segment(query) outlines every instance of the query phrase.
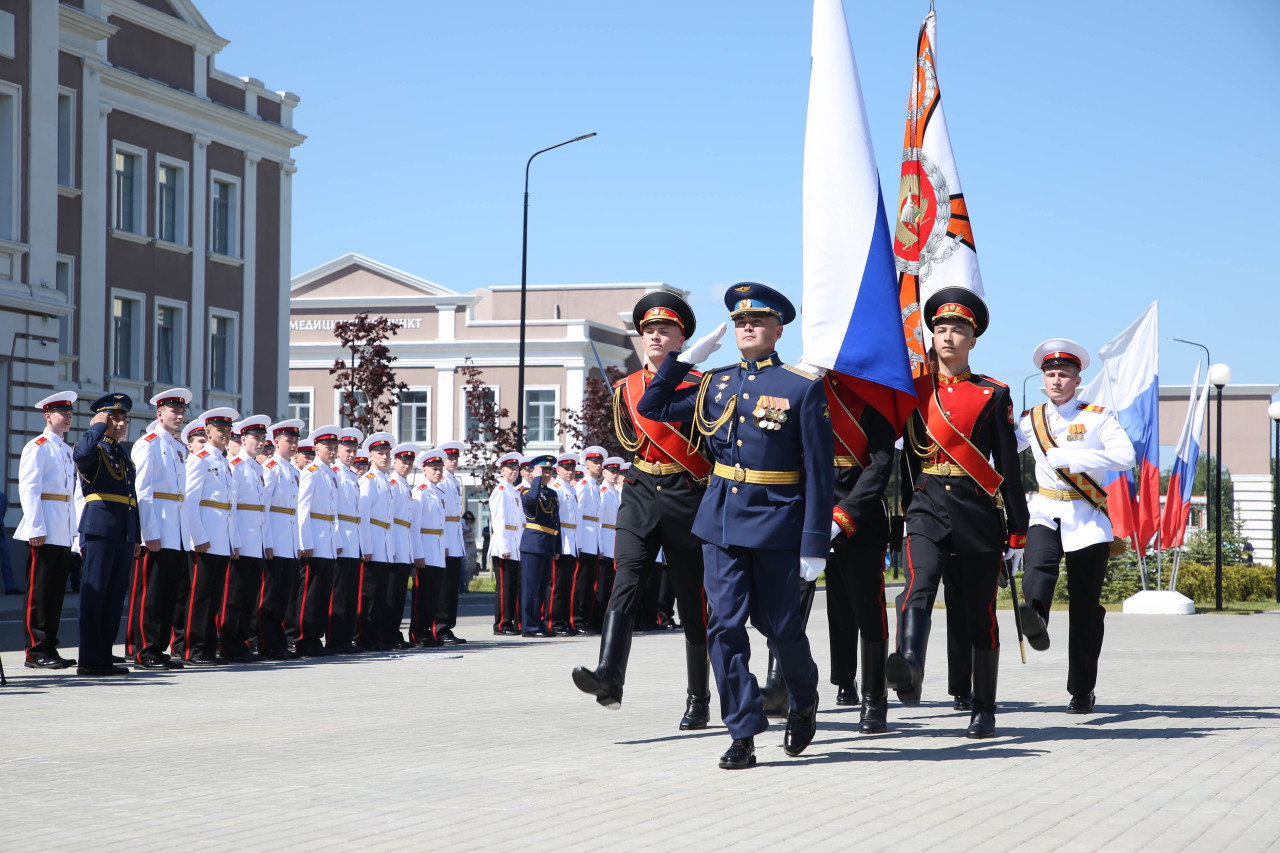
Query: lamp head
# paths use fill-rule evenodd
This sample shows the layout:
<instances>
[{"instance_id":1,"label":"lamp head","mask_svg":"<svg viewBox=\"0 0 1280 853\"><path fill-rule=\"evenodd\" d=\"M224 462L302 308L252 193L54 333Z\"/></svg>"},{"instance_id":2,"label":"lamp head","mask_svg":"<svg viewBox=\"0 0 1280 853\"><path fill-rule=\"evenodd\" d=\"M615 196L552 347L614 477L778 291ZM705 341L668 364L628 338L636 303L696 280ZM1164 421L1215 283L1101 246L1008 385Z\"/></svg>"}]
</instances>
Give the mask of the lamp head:
<instances>
[{"instance_id":1,"label":"lamp head","mask_svg":"<svg viewBox=\"0 0 1280 853\"><path fill-rule=\"evenodd\" d=\"M1219 388L1229 384L1232 378L1232 372L1228 365L1221 363L1215 363L1210 367L1208 376L1210 383Z\"/></svg>"},{"instance_id":2,"label":"lamp head","mask_svg":"<svg viewBox=\"0 0 1280 853\"><path fill-rule=\"evenodd\" d=\"M1268 414L1271 419L1276 421L1280 421L1280 401L1277 401L1270 404L1268 408Z\"/></svg>"}]
</instances>

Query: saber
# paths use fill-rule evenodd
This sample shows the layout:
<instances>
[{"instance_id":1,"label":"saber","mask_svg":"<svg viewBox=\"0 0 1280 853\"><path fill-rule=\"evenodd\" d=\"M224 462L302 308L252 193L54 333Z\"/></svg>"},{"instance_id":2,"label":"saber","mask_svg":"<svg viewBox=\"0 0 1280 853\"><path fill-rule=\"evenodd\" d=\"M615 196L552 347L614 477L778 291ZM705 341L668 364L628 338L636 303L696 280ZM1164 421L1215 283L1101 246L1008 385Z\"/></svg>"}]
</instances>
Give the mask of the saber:
<instances>
[{"instance_id":1,"label":"saber","mask_svg":"<svg viewBox=\"0 0 1280 853\"><path fill-rule=\"evenodd\" d=\"M1013 613L1018 642L1022 663L1026 664L1026 658L1023 631L1020 614L1016 578L1010 570L1009 562L1002 561L1000 570L1001 580L1007 580L1013 607Z\"/></svg>"}]
</instances>

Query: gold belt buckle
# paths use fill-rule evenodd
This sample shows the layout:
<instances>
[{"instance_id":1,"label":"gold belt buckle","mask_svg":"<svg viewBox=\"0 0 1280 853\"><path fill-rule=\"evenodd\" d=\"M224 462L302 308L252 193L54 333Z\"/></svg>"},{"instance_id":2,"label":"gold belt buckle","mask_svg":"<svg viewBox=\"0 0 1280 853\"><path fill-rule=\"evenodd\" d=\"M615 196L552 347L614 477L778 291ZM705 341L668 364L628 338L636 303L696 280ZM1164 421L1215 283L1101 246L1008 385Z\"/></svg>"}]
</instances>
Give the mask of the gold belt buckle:
<instances>
[{"instance_id":1,"label":"gold belt buckle","mask_svg":"<svg viewBox=\"0 0 1280 853\"><path fill-rule=\"evenodd\" d=\"M949 476L951 471L951 467L949 462L942 462L937 466L938 472L941 476Z\"/></svg>"},{"instance_id":2,"label":"gold belt buckle","mask_svg":"<svg viewBox=\"0 0 1280 853\"><path fill-rule=\"evenodd\" d=\"M747 472L739 464L735 464L734 469L734 474L733 478L735 482L746 482Z\"/></svg>"}]
</instances>

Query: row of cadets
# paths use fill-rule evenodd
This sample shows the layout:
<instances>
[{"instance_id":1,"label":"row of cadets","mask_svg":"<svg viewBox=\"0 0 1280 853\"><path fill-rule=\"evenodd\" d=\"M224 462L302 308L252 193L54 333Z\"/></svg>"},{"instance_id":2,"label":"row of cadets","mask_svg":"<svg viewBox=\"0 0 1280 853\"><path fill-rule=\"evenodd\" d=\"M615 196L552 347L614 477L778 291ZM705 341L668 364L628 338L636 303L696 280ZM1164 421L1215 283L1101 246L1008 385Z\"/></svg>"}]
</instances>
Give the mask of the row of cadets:
<instances>
[{"instance_id":1,"label":"row of cadets","mask_svg":"<svg viewBox=\"0 0 1280 853\"><path fill-rule=\"evenodd\" d=\"M489 561L495 580L493 634L498 635L514 635L520 633L520 622L518 610L520 563L520 540L523 529L523 516L516 484L520 480L521 454L512 452L502 456L498 461L500 480L489 496L490 520L490 552Z\"/></svg>"},{"instance_id":2,"label":"row of cadets","mask_svg":"<svg viewBox=\"0 0 1280 853\"><path fill-rule=\"evenodd\" d=\"M359 611L360 567L361 563L359 475L353 465L364 437L360 429L346 428L341 430L336 460L332 466L337 486L337 510L338 546L341 550L336 560L329 610L329 623L325 646L331 653L342 654L364 651L354 643Z\"/></svg>"},{"instance_id":3,"label":"row of cadets","mask_svg":"<svg viewBox=\"0 0 1280 853\"><path fill-rule=\"evenodd\" d=\"M192 395L187 388L174 388L160 392L149 400L156 409L156 418L148 427L141 439L133 444L132 457L136 470L136 489L139 505L143 550L135 566L126 630L126 653L139 669L183 668L168 653L179 603L184 602L189 581L189 534L184 515L187 446L181 436Z\"/></svg>"},{"instance_id":4,"label":"row of cadets","mask_svg":"<svg viewBox=\"0 0 1280 853\"><path fill-rule=\"evenodd\" d=\"M332 467L339 441L339 426L327 425L314 431L309 438L315 450L314 460L299 473L298 522L299 536L298 555L301 566L301 584L299 588L298 631L295 650L301 656L324 656L326 652L321 639L327 631L334 570L339 552L337 525L338 492L336 478Z\"/></svg>"},{"instance_id":5,"label":"row of cadets","mask_svg":"<svg viewBox=\"0 0 1280 853\"><path fill-rule=\"evenodd\" d=\"M602 481L597 490L599 503L598 568L594 587L592 628L599 633L612 590L616 571L614 563L617 515L620 504L620 471L623 461L621 457L611 456L604 460L601 472Z\"/></svg>"},{"instance_id":6,"label":"row of cadets","mask_svg":"<svg viewBox=\"0 0 1280 853\"><path fill-rule=\"evenodd\" d=\"M410 641L424 647L435 647L444 643L437 635L435 620L446 570L445 524L446 512L443 486L446 455L441 449L428 449L418 457L426 480L413 489L415 530L420 544L420 561L415 561L416 570L410 624Z\"/></svg>"},{"instance_id":7,"label":"row of cadets","mask_svg":"<svg viewBox=\"0 0 1280 853\"><path fill-rule=\"evenodd\" d=\"M181 443L187 450L184 462L183 491L181 513L184 519L184 538L183 543L186 558L180 576L180 584L173 614L169 643L170 662L166 668L182 668L182 660L185 656L185 637L191 578L192 544L189 525L186 521L185 495L186 487L187 467L192 456L202 450L208 442L202 415L186 422L180 434Z\"/></svg>"},{"instance_id":8,"label":"row of cadets","mask_svg":"<svg viewBox=\"0 0 1280 853\"><path fill-rule=\"evenodd\" d=\"M187 456L185 498L182 505L193 555L184 629L183 657L185 662L200 666L212 666L218 663L218 616L226 583L228 566L237 553L238 533L233 522L233 502L231 469L224 453L231 435L231 427L238 414L233 408L219 407L206 412L201 416L207 441L203 448Z\"/></svg>"},{"instance_id":9,"label":"row of cadets","mask_svg":"<svg viewBox=\"0 0 1280 853\"><path fill-rule=\"evenodd\" d=\"M256 633L258 601L262 583L265 554L264 543L266 531L267 499L262 467L257 461L257 456L266 438L271 421L267 415L255 415L233 424L233 447L238 444L238 452L229 460L233 487L234 523L237 534L237 555L230 565L219 616L219 634L222 657L230 662L246 662L253 660L250 640Z\"/></svg>"},{"instance_id":10,"label":"row of cadets","mask_svg":"<svg viewBox=\"0 0 1280 853\"><path fill-rule=\"evenodd\" d=\"M521 581L520 589L521 631L523 637L542 638L552 636L549 624L544 624L544 615L548 609L544 594L552 582L553 563L561 553L561 520L557 490L549 482L553 477L556 457L550 454L526 456L521 462L533 471L521 498L524 527L520 542Z\"/></svg>"},{"instance_id":11,"label":"row of cadets","mask_svg":"<svg viewBox=\"0 0 1280 853\"><path fill-rule=\"evenodd\" d=\"M579 509L573 479L577 464L577 454L567 453L556 458L555 478L550 485L557 497L560 535L560 548L554 563L550 584L548 605L549 615L549 630L555 636L573 636L578 633L572 625L572 597L574 581L577 573Z\"/></svg>"},{"instance_id":12,"label":"row of cadets","mask_svg":"<svg viewBox=\"0 0 1280 853\"><path fill-rule=\"evenodd\" d=\"M391 616L385 607L390 585L391 564L394 559L394 543L390 533L393 515L393 498L390 483L390 464L393 436L386 432L376 432L365 439L363 449L370 459L370 469L359 480L360 547L362 558L360 589L359 626L357 644L368 651L385 651L388 647L381 640Z\"/></svg>"},{"instance_id":13,"label":"row of cadets","mask_svg":"<svg viewBox=\"0 0 1280 853\"><path fill-rule=\"evenodd\" d=\"M570 626L577 633L598 635L603 612L597 613L595 606L595 593L598 576L599 554L599 495L603 465L607 452L600 446L589 446L582 451L580 462L586 473L574 484L575 498L579 513L577 534L578 556L571 597L572 603Z\"/></svg>"},{"instance_id":14,"label":"row of cadets","mask_svg":"<svg viewBox=\"0 0 1280 853\"><path fill-rule=\"evenodd\" d=\"M443 479L440 487L443 491L446 509L445 529L446 561L446 573L443 579L433 627L434 634L445 645L465 644L465 640L456 636L454 632L457 622L461 570L465 551L462 520L463 506L463 488L456 475L464 443L457 441L449 441L441 444L438 448L444 455Z\"/></svg>"},{"instance_id":15,"label":"row of cadets","mask_svg":"<svg viewBox=\"0 0 1280 853\"><path fill-rule=\"evenodd\" d=\"M405 639L400 629L407 597L408 585L422 559L420 525L415 522L415 508L409 480L420 447L412 443L401 443L392 448L393 464L393 475L389 481L392 493L393 526L391 531L395 544L395 558L392 564L391 578L386 605L391 617L383 641L393 648L406 649L414 645Z\"/></svg>"},{"instance_id":16,"label":"row of cadets","mask_svg":"<svg viewBox=\"0 0 1280 853\"><path fill-rule=\"evenodd\" d=\"M295 418L281 421L271 425L268 432L276 452L263 466L264 495L267 511L264 529L264 569L258 597L258 655L264 659L282 660L295 656L289 650L284 626L289 614L289 605L298 575L297 556L299 537L297 508L299 475L292 461L297 453L303 421Z\"/></svg>"},{"instance_id":17,"label":"row of cadets","mask_svg":"<svg viewBox=\"0 0 1280 853\"><path fill-rule=\"evenodd\" d=\"M23 514L13 538L28 542L27 597L25 611L26 667L58 669L76 665L77 660L60 657L57 650L64 594L70 569L78 519L73 497L76 492L76 471L71 448L64 439L72 421L72 407L78 395L72 390L53 394L35 404L35 408L43 412L46 426L40 435L28 442L22 450L19 469L19 496Z\"/></svg>"},{"instance_id":18,"label":"row of cadets","mask_svg":"<svg viewBox=\"0 0 1280 853\"><path fill-rule=\"evenodd\" d=\"M288 652L292 654L300 635L301 595L305 573L305 561L300 553L298 536L295 536L294 546L295 560L295 570L293 575L287 578L287 597L284 628ZM309 436L299 438L296 450L291 460L299 490L299 499L301 492L301 473L315 461L315 448L313 439ZM299 536L304 516L299 509L297 517Z\"/></svg>"}]
</instances>

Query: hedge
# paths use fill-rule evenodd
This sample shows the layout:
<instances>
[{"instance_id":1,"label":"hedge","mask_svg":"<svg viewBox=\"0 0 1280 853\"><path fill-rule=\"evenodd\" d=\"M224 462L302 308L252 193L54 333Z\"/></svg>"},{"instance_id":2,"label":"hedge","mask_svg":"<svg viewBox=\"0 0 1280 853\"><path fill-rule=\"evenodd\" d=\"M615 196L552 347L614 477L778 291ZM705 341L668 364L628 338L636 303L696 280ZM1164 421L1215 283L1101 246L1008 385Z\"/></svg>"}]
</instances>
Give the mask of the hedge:
<instances>
[{"instance_id":1,"label":"hedge","mask_svg":"<svg viewBox=\"0 0 1280 853\"><path fill-rule=\"evenodd\" d=\"M1276 600L1275 571L1271 566L1251 565L1224 565L1223 570L1223 601L1251 601ZM1215 566L1185 561L1179 567L1176 590L1196 602L1215 603ZM1141 590L1141 579L1137 566L1118 561L1111 561L1099 600L1106 603L1119 603ZM1067 571L1064 563L1054 597L1055 603L1067 603L1069 599L1066 580ZM1167 561L1162 568L1163 587L1167 588L1171 566ZM1149 565L1149 582L1155 582L1154 563Z\"/></svg>"}]
</instances>

